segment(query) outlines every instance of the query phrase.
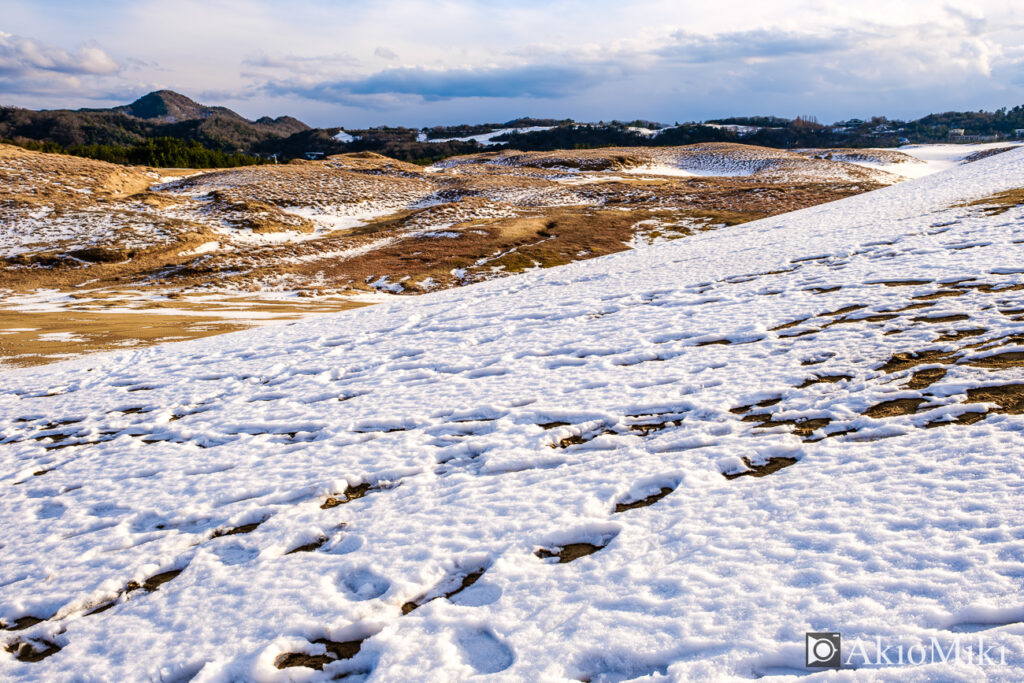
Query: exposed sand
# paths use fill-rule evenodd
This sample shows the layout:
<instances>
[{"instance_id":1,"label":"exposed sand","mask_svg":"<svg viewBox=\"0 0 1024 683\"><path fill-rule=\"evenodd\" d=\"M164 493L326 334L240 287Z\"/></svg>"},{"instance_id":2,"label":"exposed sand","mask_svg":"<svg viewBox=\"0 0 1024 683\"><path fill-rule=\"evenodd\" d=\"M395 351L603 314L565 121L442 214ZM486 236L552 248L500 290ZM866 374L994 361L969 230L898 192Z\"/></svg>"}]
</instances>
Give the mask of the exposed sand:
<instances>
[{"instance_id":1,"label":"exposed sand","mask_svg":"<svg viewBox=\"0 0 1024 683\"><path fill-rule=\"evenodd\" d=\"M203 337L325 313L363 306L369 302L342 299L274 301L236 298L215 300L185 297L171 301L142 301L112 294L97 293L96 297L65 304L35 305L5 301L0 304L0 368L40 365L92 353Z\"/></svg>"}]
</instances>

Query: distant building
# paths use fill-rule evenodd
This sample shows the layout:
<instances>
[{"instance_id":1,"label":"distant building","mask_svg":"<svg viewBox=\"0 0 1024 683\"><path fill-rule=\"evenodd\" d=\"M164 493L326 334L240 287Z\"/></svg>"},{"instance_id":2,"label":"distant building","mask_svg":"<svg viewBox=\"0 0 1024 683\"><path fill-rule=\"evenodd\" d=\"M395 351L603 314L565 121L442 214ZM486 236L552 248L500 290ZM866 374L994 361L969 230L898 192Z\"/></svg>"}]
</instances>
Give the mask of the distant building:
<instances>
[{"instance_id":1,"label":"distant building","mask_svg":"<svg viewBox=\"0 0 1024 683\"><path fill-rule=\"evenodd\" d=\"M963 137L965 133L965 129L961 128L950 128L949 131L949 137Z\"/></svg>"},{"instance_id":2,"label":"distant building","mask_svg":"<svg viewBox=\"0 0 1024 683\"><path fill-rule=\"evenodd\" d=\"M1024 129L1015 129L1014 133L1015 137L1022 138L1024 138Z\"/></svg>"}]
</instances>

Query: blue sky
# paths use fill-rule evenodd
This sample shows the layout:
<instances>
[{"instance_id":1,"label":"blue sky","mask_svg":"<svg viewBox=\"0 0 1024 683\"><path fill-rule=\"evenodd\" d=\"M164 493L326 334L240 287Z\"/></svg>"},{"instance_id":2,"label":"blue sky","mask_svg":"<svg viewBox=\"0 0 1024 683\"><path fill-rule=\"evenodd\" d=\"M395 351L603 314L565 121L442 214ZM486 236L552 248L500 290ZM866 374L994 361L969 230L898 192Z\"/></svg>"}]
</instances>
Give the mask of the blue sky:
<instances>
[{"instance_id":1,"label":"blue sky","mask_svg":"<svg viewBox=\"0 0 1024 683\"><path fill-rule=\"evenodd\" d=\"M290 114L318 126L428 125L507 120L525 115L596 120L644 118L668 123L741 114L814 115L824 122L876 114L908 118L951 109L988 109L1024 103L1024 4L1017 1L858 0L689 2L656 0L569 2L521 0L513 4L481 0L347 2L222 0L5 1L0 20L0 104L34 108L99 107L125 103L153 89L172 88L204 103L226 105L249 117Z\"/></svg>"}]
</instances>

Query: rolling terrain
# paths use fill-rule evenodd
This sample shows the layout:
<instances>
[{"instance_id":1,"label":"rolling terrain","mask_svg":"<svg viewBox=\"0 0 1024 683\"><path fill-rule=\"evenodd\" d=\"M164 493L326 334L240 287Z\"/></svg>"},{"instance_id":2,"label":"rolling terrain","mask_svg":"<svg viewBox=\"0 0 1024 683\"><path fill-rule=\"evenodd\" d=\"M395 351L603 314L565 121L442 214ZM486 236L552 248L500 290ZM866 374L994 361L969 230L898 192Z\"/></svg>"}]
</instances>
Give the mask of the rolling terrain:
<instances>
[{"instance_id":1,"label":"rolling terrain","mask_svg":"<svg viewBox=\"0 0 1024 683\"><path fill-rule=\"evenodd\" d=\"M242 326L361 305L395 293L421 293L577 261L745 222L868 191L904 179L891 171L785 151L731 144L682 147L602 149L565 152L485 152L421 167L369 153L332 156L324 160L207 171L130 167L0 145L0 323L0 353L15 365L48 362L65 354L213 334ZM889 152L910 167L915 159Z\"/></svg>"},{"instance_id":2,"label":"rolling terrain","mask_svg":"<svg viewBox=\"0 0 1024 683\"><path fill-rule=\"evenodd\" d=\"M0 253L5 259L0 286L14 290L56 284L75 286L88 282L245 290L321 286L335 291L379 289L377 277L396 284L388 289L420 291L487 279L524 261L527 267L541 267L625 249L627 243L652 232L685 234L697 226L731 224L793 210L897 182L901 178L884 171L787 152L727 144L680 148L618 149L547 153L497 152L452 158L426 169L372 154L340 155L321 161L199 172L181 172L178 179L159 178L158 171L0 147L0 172L6 177Z\"/></svg>"},{"instance_id":3,"label":"rolling terrain","mask_svg":"<svg viewBox=\"0 0 1024 683\"><path fill-rule=\"evenodd\" d=\"M341 155L318 161L207 171L129 167L0 144L0 363L31 366L89 352L198 337L379 302L392 295L421 293L577 261L734 225L878 188L1012 148L1006 145L924 146L897 150L778 150L729 144L712 144L675 148L633 148L547 152L496 151L451 158L426 168L367 153Z\"/></svg>"},{"instance_id":4,"label":"rolling terrain","mask_svg":"<svg viewBox=\"0 0 1024 683\"><path fill-rule=\"evenodd\" d=\"M1024 433L1024 150L1016 149L910 181L727 229L693 229L682 239L507 277L466 269L477 283L279 326L5 372L0 390L0 629L0 678L50 681L66 675L134 681L280 681L460 679L614 681L755 680L1020 680L1024 635L1022 492ZM379 159L337 159L270 172L302 176L312 189L338 174L394 187L393 228L351 238L427 240L419 212L459 206L451 232L528 219L532 209L598 211L577 197L619 201L630 211L656 211L700 187L741 199L771 192L771 175L826 167L857 186L889 183L881 171L827 160L730 156L733 177L704 175L718 149L623 159L608 151L546 156L498 153L421 172ZM194 241L238 248L260 233L313 236L352 217L383 230L382 219L310 203L298 214L268 175L248 184L233 171L174 180L146 192L168 200L176 220L210 231ZM845 659L857 642L915 648L989 647L988 658L896 664L850 659L838 674L804 666L804 632L842 631ZM411 285L436 272L386 270L374 264L374 277ZM241 224L241 202L263 202L265 224ZM475 189L468 202L439 202L442 189ZM298 258L318 240L297 238L287 245ZM110 180L112 196L135 190L125 178ZM517 203L498 193L521 180ZM514 216L483 215L507 204ZM654 175L663 164L685 176Z\"/></svg>"}]
</instances>

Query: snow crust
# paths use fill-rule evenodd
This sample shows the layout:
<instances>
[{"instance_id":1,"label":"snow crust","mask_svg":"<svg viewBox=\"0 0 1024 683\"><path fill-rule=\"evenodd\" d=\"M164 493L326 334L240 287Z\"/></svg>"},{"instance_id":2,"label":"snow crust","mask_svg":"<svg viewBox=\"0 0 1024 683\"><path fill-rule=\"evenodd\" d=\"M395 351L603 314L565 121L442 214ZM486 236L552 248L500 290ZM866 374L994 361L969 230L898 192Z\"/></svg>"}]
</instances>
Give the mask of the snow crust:
<instances>
[{"instance_id":1,"label":"snow crust","mask_svg":"<svg viewBox=\"0 0 1024 683\"><path fill-rule=\"evenodd\" d=\"M991 370L980 359L1022 348L1007 335L1022 334L1024 210L986 211L965 202L1016 187L1024 175L1023 149L845 200L620 254L292 324L0 373L0 620L45 619L0 639L61 648L40 662L23 662L0 650L0 677L6 680L263 681L467 679L479 675L504 680L796 680L1020 680L1024 671L1024 459L1024 418L968 399L970 389L1024 382L1022 367ZM859 638L947 647L970 632L1005 652L1002 661L859 668L837 674L804 668L804 632L842 630L845 645ZM947 372L926 390L906 387L911 371L881 369L896 353L962 352ZM274 665L286 653L325 654L324 641L361 643L358 654L315 669ZM917 413L871 418L870 406L915 397L925 406ZM566 564L538 553L586 543L601 549ZM773 400L773 426L744 421L742 407ZM993 412L975 424L925 429L924 424L987 410ZM780 458L796 461L769 476L726 478ZM971 350L942 336L971 330L992 348ZM800 436L784 421L832 420ZM128 587L181 570L155 590ZM654 504L617 510L669 489ZM984 286L924 299L972 281Z\"/></svg>"}]
</instances>

